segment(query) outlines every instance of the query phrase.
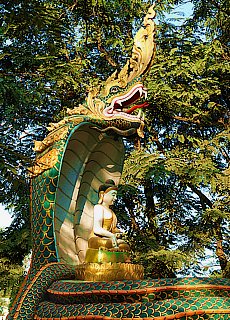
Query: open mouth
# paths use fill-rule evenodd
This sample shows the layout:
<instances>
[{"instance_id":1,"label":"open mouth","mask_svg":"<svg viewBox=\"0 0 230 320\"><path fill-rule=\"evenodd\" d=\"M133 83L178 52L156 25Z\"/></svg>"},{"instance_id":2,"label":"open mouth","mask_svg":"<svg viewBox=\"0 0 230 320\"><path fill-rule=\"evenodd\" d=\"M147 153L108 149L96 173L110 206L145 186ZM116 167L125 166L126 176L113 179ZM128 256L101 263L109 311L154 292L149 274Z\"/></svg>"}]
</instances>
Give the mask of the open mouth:
<instances>
[{"instance_id":1,"label":"open mouth","mask_svg":"<svg viewBox=\"0 0 230 320\"><path fill-rule=\"evenodd\" d=\"M143 103L138 105L134 105L134 103L138 100L143 98L146 99L147 97L147 89L140 83L138 83L129 90L126 94L114 97L110 104L107 108L105 108L103 112L106 117L110 117L119 116L123 118L131 119L136 120L142 120L141 117L141 109L147 107L149 104L146 102ZM137 109L140 109L138 115L131 114Z\"/></svg>"}]
</instances>

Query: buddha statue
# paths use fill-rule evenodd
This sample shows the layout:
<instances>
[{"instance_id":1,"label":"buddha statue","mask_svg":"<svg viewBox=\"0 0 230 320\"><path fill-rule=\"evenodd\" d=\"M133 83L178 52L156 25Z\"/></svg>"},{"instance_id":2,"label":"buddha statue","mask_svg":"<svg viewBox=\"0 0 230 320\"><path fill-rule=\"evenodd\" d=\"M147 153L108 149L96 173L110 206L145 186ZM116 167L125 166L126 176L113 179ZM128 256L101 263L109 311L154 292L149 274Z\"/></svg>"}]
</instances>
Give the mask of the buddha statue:
<instances>
[{"instance_id":1,"label":"buddha statue","mask_svg":"<svg viewBox=\"0 0 230 320\"><path fill-rule=\"evenodd\" d=\"M122 233L117 227L117 218L111 207L117 199L117 191L118 189L113 180L109 179L105 183L99 187L99 197L98 204L94 206L94 212L93 229L91 233L90 237L88 241L88 247L94 249L101 249L111 251L130 251L130 247L125 241L121 239Z\"/></svg>"},{"instance_id":2,"label":"buddha statue","mask_svg":"<svg viewBox=\"0 0 230 320\"><path fill-rule=\"evenodd\" d=\"M78 280L91 281L111 281L128 279L126 280L133 280L142 279L144 275L144 270L142 266L131 263L131 254L129 245L122 239L122 231L117 228L117 218L111 207L117 199L117 191L118 189L113 180L107 180L104 184L100 186L98 192L99 198L98 203L94 206L93 217L93 227L88 240L88 249L87 249L84 263L76 267L76 277Z\"/></svg>"}]
</instances>

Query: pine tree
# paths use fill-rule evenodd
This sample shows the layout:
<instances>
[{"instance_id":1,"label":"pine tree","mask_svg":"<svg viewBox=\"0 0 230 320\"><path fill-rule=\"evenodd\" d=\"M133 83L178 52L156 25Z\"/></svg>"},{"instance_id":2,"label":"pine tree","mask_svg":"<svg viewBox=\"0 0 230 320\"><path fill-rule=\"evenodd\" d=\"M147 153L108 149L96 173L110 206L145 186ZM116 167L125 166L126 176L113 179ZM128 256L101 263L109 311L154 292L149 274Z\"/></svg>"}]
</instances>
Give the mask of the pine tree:
<instances>
[{"instance_id":1,"label":"pine tree","mask_svg":"<svg viewBox=\"0 0 230 320\"><path fill-rule=\"evenodd\" d=\"M165 23L159 24L157 56L147 81L151 108L147 112L147 130L140 149L132 151L126 162L123 174L123 185L133 186L130 190L135 206L129 205L124 192L123 196L128 209L122 207L127 222L131 218L130 211L137 212L128 230L132 233L135 227L138 232L135 236L134 247L145 253L139 259L145 256L145 262L148 267L150 275L154 275L156 268L161 270L161 276L166 272L170 276L178 269L191 272L192 266L199 273L198 261L207 256L206 249L210 249L215 252L223 275L229 276L229 186L229 129L228 86L229 58L226 45L227 11L226 2L220 3L213 10L208 4L198 1L195 4L193 17L180 26ZM141 240L142 246L137 246ZM163 260L165 268L161 265ZM220 21L220 16L225 18ZM216 16L210 15L215 12Z\"/></svg>"},{"instance_id":2,"label":"pine tree","mask_svg":"<svg viewBox=\"0 0 230 320\"><path fill-rule=\"evenodd\" d=\"M140 149L133 148L133 141L127 141L127 158L124 169L120 199L116 206L118 215L127 232L136 259L141 260L146 267L146 273L154 277L175 276L177 272L189 272L192 268L199 271L198 260L206 256L206 248L216 252L223 276L229 275L229 251L228 247L229 221L229 127L228 90L229 54L228 50L229 10L226 0L212 0L208 2L197 0L191 2L195 5L193 15L183 23L167 19L166 13L172 12L175 4L183 4L185 1L162 1L156 5L158 27L156 60L146 81L148 87L150 108L146 113L146 138L136 143ZM11 227L1 232L1 261L17 269L23 258L30 251L29 218L29 185L26 168L34 158L33 141L45 137L47 124L63 118L67 108L73 108L83 101L87 95L88 88L104 80L117 68L124 65L131 51L133 35L149 5L146 1L65 1L16 0L10 2L4 0L1 7L2 22L0 31L2 43L0 59L1 80L0 85L1 98L0 185L0 201L14 211L14 220Z\"/></svg>"}]
</instances>

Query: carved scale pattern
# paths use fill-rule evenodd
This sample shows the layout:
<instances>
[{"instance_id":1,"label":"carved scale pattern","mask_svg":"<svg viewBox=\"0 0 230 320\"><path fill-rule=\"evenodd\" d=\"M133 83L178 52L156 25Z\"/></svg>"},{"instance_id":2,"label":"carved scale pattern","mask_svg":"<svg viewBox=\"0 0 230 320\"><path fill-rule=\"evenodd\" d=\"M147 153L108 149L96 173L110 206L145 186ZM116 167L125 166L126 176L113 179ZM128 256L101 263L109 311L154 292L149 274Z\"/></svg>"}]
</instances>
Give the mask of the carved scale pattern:
<instances>
[{"instance_id":1,"label":"carved scale pattern","mask_svg":"<svg viewBox=\"0 0 230 320\"><path fill-rule=\"evenodd\" d=\"M205 278L186 278L182 279L138 280L133 280L106 282L99 282L95 283L87 282L80 283L75 281L58 281L53 283L47 291L46 300L41 302L36 311L35 319L39 320L58 319L128 319L136 318L141 319L195 319L229 319L230 309L229 311L230 300L229 295L230 287L230 283L227 279L216 280Z\"/></svg>"},{"instance_id":2,"label":"carved scale pattern","mask_svg":"<svg viewBox=\"0 0 230 320\"><path fill-rule=\"evenodd\" d=\"M82 282L74 280L75 274L75 270L73 266L68 266L61 263L52 263L43 267L35 276L33 280L21 296L17 305L13 309L8 317L9 320L17 319L24 320L34 319L41 320L72 320L76 319L81 320L99 319L103 320L116 319L153 319L158 320L181 319L185 320L204 319L228 320L230 313L230 300L229 295L230 287L230 283L229 279L190 278L179 279L141 280L130 280L106 282Z\"/></svg>"},{"instance_id":3,"label":"carved scale pattern","mask_svg":"<svg viewBox=\"0 0 230 320\"><path fill-rule=\"evenodd\" d=\"M8 320L18 319L22 320L33 319L34 314L37 306L40 301L45 297L46 291L49 287L55 280L66 279L75 279L75 268L72 266L66 265L62 263L50 263L41 268L34 276L32 280L26 279L26 284L22 287L22 291L17 295L16 301L13 305L7 317Z\"/></svg>"}]
</instances>

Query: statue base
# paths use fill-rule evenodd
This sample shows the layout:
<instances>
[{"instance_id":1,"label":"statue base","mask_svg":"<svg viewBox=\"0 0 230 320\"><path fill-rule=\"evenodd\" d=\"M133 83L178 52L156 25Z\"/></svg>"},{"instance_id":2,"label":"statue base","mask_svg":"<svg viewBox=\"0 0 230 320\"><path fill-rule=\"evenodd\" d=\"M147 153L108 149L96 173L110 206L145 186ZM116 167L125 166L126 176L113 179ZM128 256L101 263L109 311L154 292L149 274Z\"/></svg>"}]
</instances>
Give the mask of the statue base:
<instances>
[{"instance_id":1,"label":"statue base","mask_svg":"<svg viewBox=\"0 0 230 320\"><path fill-rule=\"evenodd\" d=\"M139 280L143 279L144 275L144 269L142 265L133 264L129 263L86 263L80 265L76 267L76 280L93 281L106 281L127 280Z\"/></svg>"}]
</instances>

